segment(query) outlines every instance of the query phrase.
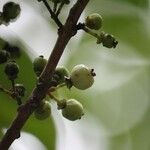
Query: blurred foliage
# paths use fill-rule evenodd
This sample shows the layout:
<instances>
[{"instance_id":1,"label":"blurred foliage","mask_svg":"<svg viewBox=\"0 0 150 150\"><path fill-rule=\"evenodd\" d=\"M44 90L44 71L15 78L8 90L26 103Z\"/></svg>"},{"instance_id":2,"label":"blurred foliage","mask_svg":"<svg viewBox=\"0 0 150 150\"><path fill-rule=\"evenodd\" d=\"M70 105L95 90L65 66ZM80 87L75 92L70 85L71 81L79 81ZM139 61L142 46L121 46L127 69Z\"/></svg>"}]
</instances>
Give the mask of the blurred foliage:
<instances>
[{"instance_id":1,"label":"blurred foliage","mask_svg":"<svg viewBox=\"0 0 150 150\"><path fill-rule=\"evenodd\" d=\"M25 103L25 102L29 96L36 82L36 77L33 71L31 59L29 57L26 53L27 51L27 49L21 40L17 40L12 44L19 46L21 50L21 57L16 59L16 61L19 65L20 69L19 70L19 74L17 80L14 82L19 83L20 83L24 85L26 89L25 97L23 99L23 103ZM38 137L43 143L43 144L47 145L48 149L55 149L55 129L52 118L50 118L46 120L43 122L41 122L37 120L33 117L31 117L28 122L25 126L23 130L28 132ZM0 125L1 131L3 130L2 129L9 127L12 121L16 115L17 111L17 102L7 95L2 93L0 93L0 100L1 98L0 105ZM5 65L0 65L0 83L2 86L3 84L6 89L10 89L11 87L11 83L7 78L7 77L4 72L4 69ZM3 47L3 43L6 42L2 39L0 39L1 46L0 48ZM46 131L47 132L43 132L43 127ZM1 132L1 135L0 136L2 136L2 132ZM48 126L46 125L49 124Z\"/></svg>"},{"instance_id":2,"label":"blurred foliage","mask_svg":"<svg viewBox=\"0 0 150 150\"><path fill-rule=\"evenodd\" d=\"M112 34L118 39L119 43L118 47L116 49L108 50L100 45L96 45L96 40L89 35L83 34L79 43L75 45L71 43L68 46L71 52L67 57L65 65L70 69L77 64L81 63L89 66L94 69L97 74L94 87L86 91L79 91L73 88L69 93L65 88L59 92L66 97L76 98L76 99L81 101L88 112L94 116L98 126L102 127L104 133L104 137L107 141L107 150L149 150L150 148L150 95L150 50L149 52L150 44L150 33L148 28L147 28L149 16L149 0L97 0L93 1L91 0L86 10L85 15L96 12L102 15L104 21L102 30ZM50 149L54 150L56 137L55 136L55 128L52 119L40 122L31 117L24 129L25 130L35 135ZM18 82L21 81L28 90L26 95L29 95L35 83L35 78L31 65L31 61L25 52L26 50L25 46L22 50L23 56L16 61L22 66ZM6 127L9 125L16 113L16 103L6 96L1 94L0 109L0 127ZM0 83L5 83L6 87L10 85L10 84L2 72L3 69L0 65ZM17 45L22 45L19 40ZM30 3L34 4L33 1L28 1ZM49 19L46 18L49 25ZM37 3L34 7L36 10ZM43 5L39 7L43 9ZM56 30L52 28L51 26L51 30ZM31 39L35 37L31 37Z\"/></svg>"},{"instance_id":3,"label":"blurred foliage","mask_svg":"<svg viewBox=\"0 0 150 150\"><path fill-rule=\"evenodd\" d=\"M104 24L103 31L114 34L119 39L119 46L114 50L108 50L102 46L96 45L94 39L88 35L84 35L82 40L68 61L68 67L71 68L78 63L82 63L94 68L97 75L95 79L95 86L91 89L82 93L76 90L72 90L72 96L81 101L86 107L99 121L99 126L102 126L106 136L108 139L108 150L150 150L150 131L149 133L150 122L149 118L150 112L150 92L149 94L150 86L150 60L149 62L150 54L150 42L149 44L150 36L146 27L145 14L148 7L148 1L130 1L134 7L125 1L113 0L108 2L100 0L95 6L95 1L92 1L87 13L92 12L98 12L103 15ZM134 6L141 7L136 9ZM144 6L145 10L140 9ZM111 5L111 8L106 7ZM132 14L130 11L132 7Z\"/></svg>"}]
</instances>

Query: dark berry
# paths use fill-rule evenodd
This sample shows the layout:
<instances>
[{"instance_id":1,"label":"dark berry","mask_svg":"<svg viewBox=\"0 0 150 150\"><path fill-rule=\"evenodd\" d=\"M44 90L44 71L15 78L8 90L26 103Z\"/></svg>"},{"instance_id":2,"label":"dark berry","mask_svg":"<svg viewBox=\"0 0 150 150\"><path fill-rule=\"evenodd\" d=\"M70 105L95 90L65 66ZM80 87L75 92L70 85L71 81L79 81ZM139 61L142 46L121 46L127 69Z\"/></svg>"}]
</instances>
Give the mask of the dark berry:
<instances>
[{"instance_id":1,"label":"dark berry","mask_svg":"<svg viewBox=\"0 0 150 150\"><path fill-rule=\"evenodd\" d=\"M9 53L8 52L4 50L0 50L0 64L7 62L7 61L9 57Z\"/></svg>"},{"instance_id":2,"label":"dark berry","mask_svg":"<svg viewBox=\"0 0 150 150\"><path fill-rule=\"evenodd\" d=\"M12 58L16 58L20 57L21 53L21 51L19 47L12 45L10 45L10 44L6 42L5 46L4 47L5 50L10 53L10 57Z\"/></svg>"},{"instance_id":3,"label":"dark berry","mask_svg":"<svg viewBox=\"0 0 150 150\"><path fill-rule=\"evenodd\" d=\"M113 35L108 34L104 34L104 38L103 36L102 41L103 46L107 47L108 48L115 48L117 46L118 42L114 37Z\"/></svg>"},{"instance_id":4,"label":"dark berry","mask_svg":"<svg viewBox=\"0 0 150 150\"><path fill-rule=\"evenodd\" d=\"M14 19L16 19L19 15L21 11L20 5L13 2L10 2L6 3L3 7L3 13L4 21L7 23Z\"/></svg>"},{"instance_id":5,"label":"dark berry","mask_svg":"<svg viewBox=\"0 0 150 150\"><path fill-rule=\"evenodd\" d=\"M19 67L15 61L11 61L7 63L5 67L5 73L8 77L11 81L12 80L16 79L19 72Z\"/></svg>"}]
</instances>

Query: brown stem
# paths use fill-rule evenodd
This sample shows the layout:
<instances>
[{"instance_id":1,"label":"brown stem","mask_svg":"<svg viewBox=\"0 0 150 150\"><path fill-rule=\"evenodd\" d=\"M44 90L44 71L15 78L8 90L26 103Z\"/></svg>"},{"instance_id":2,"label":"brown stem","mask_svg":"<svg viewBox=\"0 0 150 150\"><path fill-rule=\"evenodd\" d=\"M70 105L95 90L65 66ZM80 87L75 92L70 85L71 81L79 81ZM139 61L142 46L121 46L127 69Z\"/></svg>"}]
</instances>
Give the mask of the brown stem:
<instances>
[{"instance_id":1,"label":"brown stem","mask_svg":"<svg viewBox=\"0 0 150 150\"><path fill-rule=\"evenodd\" d=\"M43 2L50 14L52 19L53 19L60 29L62 26L62 24L58 18L52 10L50 6L46 0L42 0Z\"/></svg>"},{"instance_id":2,"label":"brown stem","mask_svg":"<svg viewBox=\"0 0 150 150\"><path fill-rule=\"evenodd\" d=\"M18 113L15 119L10 126L2 139L0 143L0 150L8 150L8 149L15 139L19 138L20 136L20 132L23 127L30 116L37 107L42 100L45 96L49 88L54 85L49 85L48 82L50 79L59 61L66 46L71 38L71 37L75 35L77 31L75 28L79 18L84 9L89 1L90 0L77 0L77 1L73 7L71 9L69 13L69 15L65 24L61 30L59 31L59 35L57 41L49 58L47 65L44 70L42 74L39 79L39 83L37 85L33 90L27 102L18 109Z\"/></svg>"}]
</instances>

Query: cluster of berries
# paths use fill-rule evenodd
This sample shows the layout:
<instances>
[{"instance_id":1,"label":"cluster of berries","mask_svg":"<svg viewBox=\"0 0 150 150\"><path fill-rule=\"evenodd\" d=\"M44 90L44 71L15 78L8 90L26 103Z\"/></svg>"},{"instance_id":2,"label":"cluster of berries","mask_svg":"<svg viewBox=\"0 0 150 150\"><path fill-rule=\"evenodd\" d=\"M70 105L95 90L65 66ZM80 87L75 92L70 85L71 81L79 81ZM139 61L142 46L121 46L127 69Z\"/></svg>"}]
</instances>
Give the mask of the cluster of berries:
<instances>
[{"instance_id":1,"label":"cluster of berries","mask_svg":"<svg viewBox=\"0 0 150 150\"><path fill-rule=\"evenodd\" d=\"M8 3L4 4L2 11L1 13L0 11L0 24L7 24L17 19L20 14L21 10L20 5L16 3L12 2L6 2Z\"/></svg>"},{"instance_id":2,"label":"cluster of berries","mask_svg":"<svg viewBox=\"0 0 150 150\"><path fill-rule=\"evenodd\" d=\"M24 95L25 93L25 89L23 85L24 84L16 83L14 82L17 77L18 77L19 69L19 65L16 63L15 58L19 57L20 55L20 49L18 47L11 45L6 42L4 46L0 51L0 65L5 65L4 70L4 71L8 78L12 83L12 88L9 90L5 90L7 89L3 90L8 92L6 93L9 94L12 98L16 99L19 105L21 104L21 99Z\"/></svg>"},{"instance_id":3,"label":"cluster of berries","mask_svg":"<svg viewBox=\"0 0 150 150\"><path fill-rule=\"evenodd\" d=\"M83 108L82 104L78 101L74 99L67 99L69 100L64 99L60 100L51 93L55 91L59 88L65 86L69 89L74 86L76 88L80 90L85 90L89 88L93 85L94 81L94 75L95 77L94 69L91 69L84 65L80 64L75 66L70 72L64 67L57 67L52 75L51 82L53 86L48 90L47 94L49 97L57 102L58 109L61 110L63 116L68 119L72 121L79 119L83 116ZM0 49L0 64L6 63L4 71L8 78L12 83L12 88L8 93L15 99L16 99L19 105L21 104L21 99L24 95L25 89L23 85L14 82L18 75L19 71L19 67L17 63L13 59L20 56L20 51L18 47L12 46L7 43L1 51ZM85 19L85 23L83 23L79 29L83 29L83 30L97 38L97 44L103 43L101 44L108 48L115 48L118 43L114 37L114 36L100 31L100 34L94 33L93 30L97 30L101 29L103 21L101 16L96 13L90 15ZM20 6L13 2L7 2L3 7L2 12L0 12L0 24L7 24L12 21L16 19L19 15L21 11ZM51 110L51 104L47 101L43 100L35 111L34 114L36 118L41 120L45 119L50 116ZM42 56L40 56L34 59L33 65L33 69L38 79L43 71L48 61ZM58 16L64 4L69 4L71 0L49 0L54 3L53 13L57 16ZM1 86L0 89L1 90L5 91ZM37 1L43 1L39 0Z\"/></svg>"},{"instance_id":4,"label":"cluster of berries","mask_svg":"<svg viewBox=\"0 0 150 150\"><path fill-rule=\"evenodd\" d=\"M96 13L94 13L88 16L87 17L85 21L85 26L88 27L89 30L91 29L92 30L97 30L101 29L103 21L102 17L100 17L102 16ZM117 46L118 42L113 35L105 33L106 32L101 32L100 35L96 36L98 37L97 40L97 44L103 43L102 44L102 45L108 48L115 48ZM92 31L88 31L91 32L92 32Z\"/></svg>"},{"instance_id":5,"label":"cluster of berries","mask_svg":"<svg viewBox=\"0 0 150 150\"><path fill-rule=\"evenodd\" d=\"M60 100L53 96L52 93L54 91L60 87L65 86L70 89L73 86L78 89L81 90L85 90L89 88L93 85L94 81L94 77L96 74L94 73L94 69L91 69L86 66L82 64L78 65L76 65L71 71L69 74L69 70L62 66L60 67L56 67L56 68L53 74L51 81L55 82L55 87L52 87L52 89L49 89L48 94L50 97L51 98L57 102L58 110L59 108L62 112L62 115L66 118L72 121L79 119L83 116L83 108L82 104L78 101L74 99L70 99L66 100L67 99ZM40 105L34 113L36 118L42 120L47 118L50 114L51 110L49 102L43 100ZM46 63L47 65L47 60L42 56L36 57L33 63L33 67L35 74L39 77L45 67Z\"/></svg>"}]
</instances>

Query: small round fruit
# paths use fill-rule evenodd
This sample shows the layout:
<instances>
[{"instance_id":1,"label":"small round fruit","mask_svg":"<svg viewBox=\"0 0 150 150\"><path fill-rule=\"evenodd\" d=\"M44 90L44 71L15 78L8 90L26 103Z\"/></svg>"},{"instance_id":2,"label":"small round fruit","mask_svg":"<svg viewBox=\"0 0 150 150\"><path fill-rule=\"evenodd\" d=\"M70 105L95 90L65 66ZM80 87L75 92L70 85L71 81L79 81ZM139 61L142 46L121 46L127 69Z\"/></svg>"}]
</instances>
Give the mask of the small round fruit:
<instances>
[{"instance_id":1,"label":"small round fruit","mask_svg":"<svg viewBox=\"0 0 150 150\"><path fill-rule=\"evenodd\" d=\"M9 55L9 53L8 52L4 50L0 50L0 64L7 62Z\"/></svg>"},{"instance_id":2,"label":"small round fruit","mask_svg":"<svg viewBox=\"0 0 150 150\"><path fill-rule=\"evenodd\" d=\"M20 5L13 2L10 2L6 3L3 7L3 14L5 22L7 22L7 23L13 19L16 19L19 15L21 11Z\"/></svg>"},{"instance_id":3,"label":"small round fruit","mask_svg":"<svg viewBox=\"0 0 150 150\"><path fill-rule=\"evenodd\" d=\"M57 76L59 78L55 80L59 81L58 82L58 84L64 83L65 81L65 77L69 77L69 73L68 69L62 66L60 66L56 68L54 74L54 76Z\"/></svg>"},{"instance_id":4,"label":"small round fruit","mask_svg":"<svg viewBox=\"0 0 150 150\"><path fill-rule=\"evenodd\" d=\"M108 48L115 48L117 46L118 42L114 37L114 36L109 34L105 34L102 40L103 47L104 46Z\"/></svg>"},{"instance_id":5,"label":"small round fruit","mask_svg":"<svg viewBox=\"0 0 150 150\"><path fill-rule=\"evenodd\" d=\"M69 99L68 101L67 99L66 106L63 110L62 108L62 113L63 117L64 117L69 120L74 121L80 119L82 119L80 118L84 115L83 111L83 107L81 103L74 99Z\"/></svg>"},{"instance_id":6,"label":"small round fruit","mask_svg":"<svg viewBox=\"0 0 150 150\"><path fill-rule=\"evenodd\" d=\"M90 15L86 18L85 24L88 28L96 30L99 30L102 26L102 18L99 14L95 13L94 13Z\"/></svg>"},{"instance_id":7,"label":"small round fruit","mask_svg":"<svg viewBox=\"0 0 150 150\"><path fill-rule=\"evenodd\" d=\"M40 56L36 58L35 59L33 62L33 67L34 71L37 76L41 76L40 75L42 72L47 63L47 61L48 60L44 59L44 56Z\"/></svg>"},{"instance_id":8,"label":"small round fruit","mask_svg":"<svg viewBox=\"0 0 150 150\"><path fill-rule=\"evenodd\" d=\"M93 69L90 69L86 66L82 64L75 66L72 70L71 72L70 79L74 87L79 88L77 89L83 90L87 89L92 86L94 82L94 78Z\"/></svg>"},{"instance_id":9,"label":"small round fruit","mask_svg":"<svg viewBox=\"0 0 150 150\"><path fill-rule=\"evenodd\" d=\"M46 102L42 102L40 106L35 110L34 115L36 119L41 120L47 119L50 115L51 113L51 107L49 103L50 102L44 101Z\"/></svg>"},{"instance_id":10,"label":"small round fruit","mask_svg":"<svg viewBox=\"0 0 150 150\"><path fill-rule=\"evenodd\" d=\"M10 80L12 80L16 79L19 72L19 67L15 61L10 61L6 64L5 69L6 70L4 70L6 75L7 75Z\"/></svg>"},{"instance_id":11,"label":"small round fruit","mask_svg":"<svg viewBox=\"0 0 150 150\"><path fill-rule=\"evenodd\" d=\"M21 49L19 47L12 45L10 45L7 41L4 46L4 49L8 52L9 52L11 58L19 58L21 55Z\"/></svg>"}]
</instances>

